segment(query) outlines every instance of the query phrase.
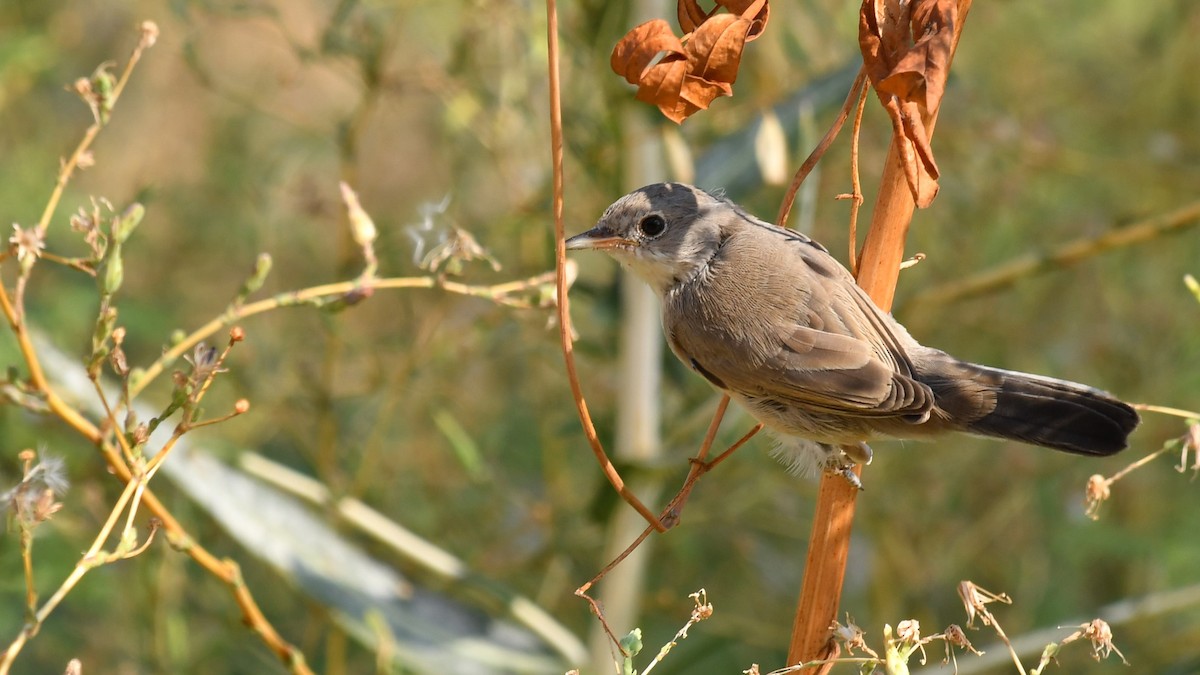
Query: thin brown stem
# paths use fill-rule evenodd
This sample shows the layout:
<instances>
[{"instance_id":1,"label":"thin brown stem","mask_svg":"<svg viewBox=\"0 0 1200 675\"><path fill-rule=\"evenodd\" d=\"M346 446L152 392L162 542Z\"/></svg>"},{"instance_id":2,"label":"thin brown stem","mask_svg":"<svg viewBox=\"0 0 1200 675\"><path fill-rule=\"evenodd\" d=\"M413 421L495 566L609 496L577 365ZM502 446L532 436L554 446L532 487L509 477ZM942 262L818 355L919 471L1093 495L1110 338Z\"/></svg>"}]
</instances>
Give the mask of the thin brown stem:
<instances>
[{"instance_id":1,"label":"thin brown stem","mask_svg":"<svg viewBox=\"0 0 1200 675\"><path fill-rule=\"evenodd\" d=\"M654 526L648 526L635 540L603 568L590 580L575 590L575 595L587 601L592 612L597 618L601 624L602 628L614 644L625 654L625 650L620 646L620 640L615 634L608 623L598 602L587 592L613 569L623 561L646 540L649 535L655 531Z\"/></svg>"},{"instance_id":2,"label":"thin brown stem","mask_svg":"<svg viewBox=\"0 0 1200 675\"><path fill-rule=\"evenodd\" d=\"M126 462L132 466L135 461L132 450L124 433L122 433L120 426L116 418L115 413L108 400L98 378L93 378L92 383L98 398L105 412L105 415L116 439L120 447Z\"/></svg>"},{"instance_id":3,"label":"thin brown stem","mask_svg":"<svg viewBox=\"0 0 1200 675\"><path fill-rule=\"evenodd\" d=\"M669 528L678 523L680 514L694 486L700 477L730 456L763 428L762 423L758 424L737 441L711 461L704 462L729 401L728 397L723 397L716 412L698 456L692 460L692 465L684 483L656 520ZM619 640L610 627L597 601L586 592L590 589L638 548L656 528L649 526L627 547L611 561L595 576L576 590L574 594L585 599L600 622L603 629L615 645L624 652Z\"/></svg>"},{"instance_id":4,"label":"thin brown stem","mask_svg":"<svg viewBox=\"0 0 1200 675\"><path fill-rule=\"evenodd\" d=\"M547 29L551 150L553 173L553 209L555 233L556 283L559 337L573 398L588 442L607 479L626 502L636 509L653 528L661 532L667 529L651 511L630 491L607 455L598 437L584 398L574 359L566 278L565 226L563 216L564 203L563 138L561 108L557 6L555 0L547 0Z\"/></svg>"},{"instance_id":5,"label":"thin brown stem","mask_svg":"<svg viewBox=\"0 0 1200 675\"><path fill-rule=\"evenodd\" d=\"M784 198L775 223L785 227L797 193L802 183L836 138L849 114L851 108L865 90L865 85L867 78L865 68L860 68L845 101L834 122L818 144L798 169Z\"/></svg>"},{"instance_id":6,"label":"thin brown stem","mask_svg":"<svg viewBox=\"0 0 1200 675\"><path fill-rule=\"evenodd\" d=\"M863 87L860 94L851 135L850 165L852 188L852 193L847 197L851 200L848 241L849 249L848 263L851 273L856 276L858 272L857 227L859 211L864 200L861 189L859 159L860 161L859 147L861 127L867 96L867 88Z\"/></svg>"},{"instance_id":7,"label":"thin brown stem","mask_svg":"<svg viewBox=\"0 0 1200 675\"><path fill-rule=\"evenodd\" d=\"M678 523L690 494L700 477L710 471L740 448L762 429L763 425L759 423L737 441L711 461L703 461L707 454L707 447L696 457L692 459L691 466L683 485L664 510L662 519L670 528ZM714 426L719 423L721 417L717 416L714 419ZM723 403L728 404L728 398L724 397ZM722 408L719 412L724 413Z\"/></svg>"}]
</instances>

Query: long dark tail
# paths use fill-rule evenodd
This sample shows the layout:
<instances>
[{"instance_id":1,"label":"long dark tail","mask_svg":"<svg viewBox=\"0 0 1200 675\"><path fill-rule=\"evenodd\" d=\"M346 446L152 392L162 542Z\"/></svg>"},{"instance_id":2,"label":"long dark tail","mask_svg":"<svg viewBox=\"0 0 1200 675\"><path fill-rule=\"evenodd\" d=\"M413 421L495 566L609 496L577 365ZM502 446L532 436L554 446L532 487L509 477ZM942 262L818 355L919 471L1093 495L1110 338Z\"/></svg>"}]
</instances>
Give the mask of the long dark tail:
<instances>
[{"instance_id":1,"label":"long dark tail","mask_svg":"<svg viewBox=\"0 0 1200 675\"><path fill-rule=\"evenodd\" d=\"M1103 391L1068 381L965 363L947 356L953 363L935 359L939 366L918 376L934 390L938 407L946 411L965 432L1010 439L1076 454L1099 456L1111 455L1125 449L1129 435L1141 421L1132 407Z\"/></svg>"}]
</instances>

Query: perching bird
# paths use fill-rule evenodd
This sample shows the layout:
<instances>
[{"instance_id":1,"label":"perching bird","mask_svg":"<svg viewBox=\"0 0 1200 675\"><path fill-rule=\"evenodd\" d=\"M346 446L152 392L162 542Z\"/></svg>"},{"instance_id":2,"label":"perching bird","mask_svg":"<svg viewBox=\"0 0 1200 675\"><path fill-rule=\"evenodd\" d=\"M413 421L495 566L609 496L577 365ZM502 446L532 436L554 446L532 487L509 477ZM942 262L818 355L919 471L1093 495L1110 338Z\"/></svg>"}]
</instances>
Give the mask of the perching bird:
<instances>
[{"instance_id":1,"label":"perching bird","mask_svg":"<svg viewBox=\"0 0 1200 675\"><path fill-rule=\"evenodd\" d=\"M803 234L766 223L729 201L684 183L650 184L623 197L608 208L594 228L568 239L567 248L605 251L649 285L662 300L662 325L674 355L776 433L816 442L787 447L787 461L799 471L836 470L850 477L847 461L869 462L870 450L862 443L873 438L921 439L952 431L1009 439L1083 455L1105 456L1123 450L1140 417L1129 405L1100 390L1067 381L971 364L916 342L900 324L874 304L849 273L824 247Z\"/></svg>"}]
</instances>

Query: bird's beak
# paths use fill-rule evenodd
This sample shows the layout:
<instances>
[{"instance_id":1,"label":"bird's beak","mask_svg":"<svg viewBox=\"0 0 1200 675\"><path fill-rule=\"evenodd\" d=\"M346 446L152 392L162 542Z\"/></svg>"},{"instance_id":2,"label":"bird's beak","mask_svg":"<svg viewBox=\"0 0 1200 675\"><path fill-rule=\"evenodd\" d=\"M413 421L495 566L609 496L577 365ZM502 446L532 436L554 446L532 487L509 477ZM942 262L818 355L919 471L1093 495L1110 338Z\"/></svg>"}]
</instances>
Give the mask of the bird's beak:
<instances>
[{"instance_id":1,"label":"bird's beak","mask_svg":"<svg viewBox=\"0 0 1200 675\"><path fill-rule=\"evenodd\" d=\"M568 250L595 250L606 251L626 246L630 243L624 238L616 235L608 229L598 226L567 239L565 245Z\"/></svg>"}]
</instances>

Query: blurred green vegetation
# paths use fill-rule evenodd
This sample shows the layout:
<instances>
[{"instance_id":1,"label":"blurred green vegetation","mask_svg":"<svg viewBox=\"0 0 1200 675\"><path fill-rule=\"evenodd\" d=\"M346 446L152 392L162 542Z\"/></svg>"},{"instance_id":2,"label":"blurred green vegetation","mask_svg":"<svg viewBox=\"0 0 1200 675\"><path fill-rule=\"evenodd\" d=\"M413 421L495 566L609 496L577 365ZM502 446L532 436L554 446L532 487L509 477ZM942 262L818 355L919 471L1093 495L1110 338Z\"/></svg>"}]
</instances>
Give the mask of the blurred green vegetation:
<instances>
[{"instance_id":1,"label":"blurred green vegetation","mask_svg":"<svg viewBox=\"0 0 1200 675\"><path fill-rule=\"evenodd\" d=\"M222 311L262 250L275 257L267 294L350 278L361 265L344 225L336 182L351 181L379 227L382 274L418 275L412 234L425 206L449 200L433 231L456 225L472 233L504 266L469 265L464 279L477 284L524 278L552 267L544 7L537 2L410 2L8 0L0 6L0 198L4 222L36 222L60 162L90 121L89 111L64 86L106 61L126 58L140 20L155 19L163 30L95 146L96 166L73 179L50 230L49 249L66 254L84 251L66 218L92 195L147 204L147 218L126 246L125 285L118 300L132 363L152 362L175 329L194 329ZM533 598L581 635L593 621L571 591L599 570L603 525L618 505L588 451L571 402L555 334L544 310L515 310L434 290L385 291L336 316L293 307L255 318L207 408L248 397L252 413L197 435L214 446L255 450L319 478L336 494L355 496L464 559L473 570ZM968 21L933 144L943 173L940 198L916 217L908 245L929 258L901 276L899 301L1022 254L1176 208L1200 198L1200 5L1187 0L1105 2L978 2ZM1099 523L1083 517L1083 486L1090 473L1111 473L1184 430L1181 420L1149 415L1127 454L1098 462L967 437L923 444L880 443L860 501L844 607L877 640L882 624L917 617L929 633L965 620L954 587L963 578L1014 596L1015 605L997 611L1009 635L1089 617L1105 603L1200 582L1200 513L1196 488L1164 459L1120 482ZM1200 310L1180 280L1200 267L1200 238L1187 230L1017 283L1003 292L898 316L920 340L972 360L1089 382L1132 400L1195 409L1200 381ZM783 665L816 485L790 476L767 456L763 438L702 481L679 528L657 539L641 625L651 650L674 634L691 609L687 593L705 586L717 610L656 672L739 672L752 664ZM92 572L20 656L19 672L55 672L76 656L89 672L280 672L284 669L241 625L228 593L176 551L158 544L141 557ZM627 4L589 0L562 6L568 229L585 229L621 190L621 112L639 104L607 66L611 46L629 26ZM735 157L705 156L717 141L750 126L769 108L857 58L855 3L807 0L776 4L766 34L749 48L735 92L681 127L694 157L733 162ZM0 477L16 481L21 448L42 446L67 459L74 487L35 545L39 587L47 594L70 569L121 490L93 450L56 423L0 406ZM306 604L160 478L154 489L212 551L238 559L268 618L323 672L367 672L375 657L338 636L324 607ZM618 274L607 258L582 255L573 304L585 390L602 435L613 429ZM97 302L92 279L43 263L33 277L27 304L31 321L69 352L84 353ZM1138 672L1184 673L1199 670L1200 608L1117 627L1115 640ZM662 398L673 474L681 480L717 399L706 384L668 357ZM844 260L848 161L845 134L821 165L814 234ZM0 539L0 642L20 630L24 588L15 536ZM871 99L862 137L863 179L869 205L890 128ZM782 187L763 186L729 195L767 218L776 212ZM1062 672L1130 672L1073 648L1061 656ZM748 418L736 412L721 433L729 441L747 429ZM7 331L0 340L5 365L20 361ZM146 391L147 400L165 402L165 380ZM840 100L816 110L822 131ZM814 140L792 144L793 167Z\"/></svg>"}]
</instances>

